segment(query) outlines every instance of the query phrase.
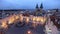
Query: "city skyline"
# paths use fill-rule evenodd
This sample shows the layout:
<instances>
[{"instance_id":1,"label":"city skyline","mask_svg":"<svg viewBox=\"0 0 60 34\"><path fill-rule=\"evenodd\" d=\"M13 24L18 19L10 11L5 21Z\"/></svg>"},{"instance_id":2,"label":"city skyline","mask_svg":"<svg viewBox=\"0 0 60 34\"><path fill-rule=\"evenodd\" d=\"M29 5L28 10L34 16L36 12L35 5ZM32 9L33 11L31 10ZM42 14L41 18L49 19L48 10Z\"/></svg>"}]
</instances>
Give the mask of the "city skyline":
<instances>
[{"instance_id":1,"label":"city skyline","mask_svg":"<svg viewBox=\"0 0 60 34\"><path fill-rule=\"evenodd\" d=\"M35 9L36 4L38 4L39 8L40 6L40 4L43 3L43 7L45 8L42 9L58 9L56 8L60 9L60 0L0 0L0 9Z\"/></svg>"}]
</instances>

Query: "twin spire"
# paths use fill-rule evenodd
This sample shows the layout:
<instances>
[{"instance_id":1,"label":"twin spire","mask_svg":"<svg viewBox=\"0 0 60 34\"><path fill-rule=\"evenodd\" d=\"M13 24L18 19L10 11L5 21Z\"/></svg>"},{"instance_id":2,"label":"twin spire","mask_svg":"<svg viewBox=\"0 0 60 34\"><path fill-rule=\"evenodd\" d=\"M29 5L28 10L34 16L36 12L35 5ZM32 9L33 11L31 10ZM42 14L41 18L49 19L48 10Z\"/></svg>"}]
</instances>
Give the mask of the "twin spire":
<instances>
[{"instance_id":1,"label":"twin spire","mask_svg":"<svg viewBox=\"0 0 60 34\"><path fill-rule=\"evenodd\" d=\"M41 2L40 9L43 9L43 4ZM36 9L40 8L39 7L37 3L36 5Z\"/></svg>"}]
</instances>

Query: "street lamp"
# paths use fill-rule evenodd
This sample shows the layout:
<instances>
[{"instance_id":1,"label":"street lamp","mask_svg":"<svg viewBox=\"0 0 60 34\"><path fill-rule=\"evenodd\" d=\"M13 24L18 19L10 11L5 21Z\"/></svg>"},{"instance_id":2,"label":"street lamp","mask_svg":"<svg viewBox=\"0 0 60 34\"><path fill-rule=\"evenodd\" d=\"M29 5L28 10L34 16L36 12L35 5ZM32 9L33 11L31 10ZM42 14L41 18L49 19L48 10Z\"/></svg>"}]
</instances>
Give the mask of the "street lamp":
<instances>
[{"instance_id":1,"label":"street lamp","mask_svg":"<svg viewBox=\"0 0 60 34\"><path fill-rule=\"evenodd\" d=\"M29 30L28 29L27 34L31 34L33 33Z\"/></svg>"}]
</instances>

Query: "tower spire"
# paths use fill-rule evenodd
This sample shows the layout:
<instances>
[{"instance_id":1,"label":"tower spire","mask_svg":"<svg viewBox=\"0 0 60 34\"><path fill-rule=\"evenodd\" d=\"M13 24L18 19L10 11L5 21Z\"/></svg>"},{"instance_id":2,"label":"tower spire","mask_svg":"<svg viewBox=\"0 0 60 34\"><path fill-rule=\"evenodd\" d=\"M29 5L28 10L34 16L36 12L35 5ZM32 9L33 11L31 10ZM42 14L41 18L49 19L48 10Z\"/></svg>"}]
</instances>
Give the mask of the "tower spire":
<instances>
[{"instance_id":1,"label":"tower spire","mask_svg":"<svg viewBox=\"0 0 60 34\"><path fill-rule=\"evenodd\" d=\"M39 8L37 3L36 5L36 9L38 9Z\"/></svg>"},{"instance_id":2,"label":"tower spire","mask_svg":"<svg viewBox=\"0 0 60 34\"><path fill-rule=\"evenodd\" d=\"M43 9L43 4L41 2L40 8Z\"/></svg>"}]
</instances>

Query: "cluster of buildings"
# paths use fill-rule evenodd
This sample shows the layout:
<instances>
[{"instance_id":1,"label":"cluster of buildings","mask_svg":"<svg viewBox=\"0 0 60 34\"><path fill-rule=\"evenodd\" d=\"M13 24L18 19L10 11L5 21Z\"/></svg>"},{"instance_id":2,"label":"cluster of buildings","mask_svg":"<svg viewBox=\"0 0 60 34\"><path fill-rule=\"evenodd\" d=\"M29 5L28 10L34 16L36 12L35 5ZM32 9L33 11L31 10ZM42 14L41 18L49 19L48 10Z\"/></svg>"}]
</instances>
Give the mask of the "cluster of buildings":
<instances>
[{"instance_id":1,"label":"cluster of buildings","mask_svg":"<svg viewBox=\"0 0 60 34\"><path fill-rule=\"evenodd\" d=\"M29 17L31 15L39 17L39 16L42 17L46 17L48 19L50 18L50 20L53 22L54 26L55 24L59 31L60 29L60 11L58 9L48 10L47 11L43 9L43 5L41 2L40 8L37 3L36 5L36 9L35 9L31 11L32 10L29 10L25 9L27 10L23 9L13 10L0 10L0 20L10 16L11 15L12 15L16 14L14 15L21 14L24 16L28 16ZM49 13L49 18L47 16ZM47 21L48 21L48 20L47 20Z\"/></svg>"}]
</instances>

